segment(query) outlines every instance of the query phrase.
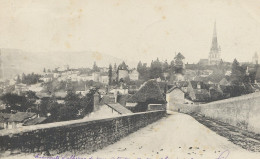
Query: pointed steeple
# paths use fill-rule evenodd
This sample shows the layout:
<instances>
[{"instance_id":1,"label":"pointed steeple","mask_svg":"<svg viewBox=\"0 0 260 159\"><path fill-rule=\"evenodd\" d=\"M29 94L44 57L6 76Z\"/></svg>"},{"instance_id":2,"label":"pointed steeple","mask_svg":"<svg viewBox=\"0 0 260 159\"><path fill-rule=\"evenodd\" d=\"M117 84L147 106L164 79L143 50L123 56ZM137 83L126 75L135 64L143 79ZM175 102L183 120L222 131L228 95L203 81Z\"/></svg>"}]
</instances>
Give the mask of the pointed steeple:
<instances>
[{"instance_id":1,"label":"pointed steeple","mask_svg":"<svg viewBox=\"0 0 260 159\"><path fill-rule=\"evenodd\" d=\"M213 37L217 37L216 24L216 19L214 23L214 24Z\"/></svg>"},{"instance_id":2,"label":"pointed steeple","mask_svg":"<svg viewBox=\"0 0 260 159\"><path fill-rule=\"evenodd\" d=\"M211 65L215 65L219 63L221 58L220 56L220 52L221 50L219 45L218 44L217 36L216 21L214 23L213 33L212 42L209 54L209 64Z\"/></svg>"},{"instance_id":3,"label":"pointed steeple","mask_svg":"<svg viewBox=\"0 0 260 159\"><path fill-rule=\"evenodd\" d=\"M211 50L214 51L212 50L218 51L218 47L219 49L218 44L217 38L216 25L216 20L214 23L214 27L212 41Z\"/></svg>"}]
</instances>

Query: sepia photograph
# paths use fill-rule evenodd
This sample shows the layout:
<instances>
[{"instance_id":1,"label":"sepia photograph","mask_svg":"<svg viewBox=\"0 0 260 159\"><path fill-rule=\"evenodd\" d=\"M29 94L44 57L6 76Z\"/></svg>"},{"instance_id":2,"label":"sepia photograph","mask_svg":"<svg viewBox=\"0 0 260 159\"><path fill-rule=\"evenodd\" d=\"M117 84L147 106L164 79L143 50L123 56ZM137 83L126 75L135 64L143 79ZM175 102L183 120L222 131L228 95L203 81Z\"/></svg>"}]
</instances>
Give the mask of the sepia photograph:
<instances>
[{"instance_id":1,"label":"sepia photograph","mask_svg":"<svg viewBox=\"0 0 260 159\"><path fill-rule=\"evenodd\" d=\"M87 0L0 0L0 159L260 159L260 15L260 0Z\"/></svg>"}]
</instances>

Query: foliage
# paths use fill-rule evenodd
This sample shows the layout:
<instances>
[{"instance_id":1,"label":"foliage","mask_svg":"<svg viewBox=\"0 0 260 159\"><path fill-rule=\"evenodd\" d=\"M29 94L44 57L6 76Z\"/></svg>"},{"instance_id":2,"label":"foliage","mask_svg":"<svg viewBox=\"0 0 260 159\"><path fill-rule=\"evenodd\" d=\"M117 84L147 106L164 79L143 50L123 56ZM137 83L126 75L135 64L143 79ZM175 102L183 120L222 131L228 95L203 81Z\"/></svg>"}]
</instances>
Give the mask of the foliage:
<instances>
[{"instance_id":1,"label":"foliage","mask_svg":"<svg viewBox=\"0 0 260 159\"><path fill-rule=\"evenodd\" d=\"M12 111L23 111L23 112L30 108L32 108L34 104L35 100L33 100L33 97L28 98L28 99L23 95L19 95L11 93L7 93L3 95L0 98L3 102L5 105L6 103L6 112L10 113ZM31 94L30 92L29 94Z\"/></svg>"},{"instance_id":2,"label":"foliage","mask_svg":"<svg viewBox=\"0 0 260 159\"><path fill-rule=\"evenodd\" d=\"M27 75L23 74L22 75L21 83L29 85L38 83L39 82L40 82L41 75L32 73Z\"/></svg>"},{"instance_id":3,"label":"foliage","mask_svg":"<svg viewBox=\"0 0 260 159\"><path fill-rule=\"evenodd\" d=\"M148 80L149 78L149 68L148 68L146 63L142 64L142 62L140 61L137 66L137 70L139 73L139 78L142 80Z\"/></svg>"},{"instance_id":4,"label":"foliage","mask_svg":"<svg viewBox=\"0 0 260 159\"><path fill-rule=\"evenodd\" d=\"M100 70L96 63L97 62L94 62L92 70L94 72L99 72Z\"/></svg>"},{"instance_id":5,"label":"foliage","mask_svg":"<svg viewBox=\"0 0 260 159\"><path fill-rule=\"evenodd\" d=\"M232 80L232 84L239 85L242 83L245 77L245 70L244 68L240 66L239 62L235 59L234 60L232 64L232 71L231 76Z\"/></svg>"},{"instance_id":6,"label":"foliage","mask_svg":"<svg viewBox=\"0 0 260 159\"><path fill-rule=\"evenodd\" d=\"M150 79L163 78L162 72L163 74L162 69L162 65L158 58L156 60L151 62L150 71Z\"/></svg>"},{"instance_id":7,"label":"foliage","mask_svg":"<svg viewBox=\"0 0 260 159\"><path fill-rule=\"evenodd\" d=\"M109 68L108 74L109 80L109 85L113 84L112 83L112 65L110 63Z\"/></svg>"}]
</instances>

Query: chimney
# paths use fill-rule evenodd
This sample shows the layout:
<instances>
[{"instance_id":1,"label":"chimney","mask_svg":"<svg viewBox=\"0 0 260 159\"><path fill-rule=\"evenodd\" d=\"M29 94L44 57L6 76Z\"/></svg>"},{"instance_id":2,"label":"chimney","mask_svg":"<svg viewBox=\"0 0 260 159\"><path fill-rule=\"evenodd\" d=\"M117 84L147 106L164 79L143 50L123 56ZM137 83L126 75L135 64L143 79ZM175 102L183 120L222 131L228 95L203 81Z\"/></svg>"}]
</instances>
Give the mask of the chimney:
<instances>
[{"instance_id":1,"label":"chimney","mask_svg":"<svg viewBox=\"0 0 260 159\"><path fill-rule=\"evenodd\" d=\"M118 92L119 91L114 91L115 104L116 102L117 104Z\"/></svg>"},{"instance_id":2,"label":"chimney","mask_svg":"<svg viewBox=\"0 0 260 159\"><path fill-rule=\"evenodd\" d=\"M99 94L97 92L94 94L93 105L93 112L97 111L99 108Z\"/></svg>"},{"instance_id":3,"label":"chimney","mask_svg":"<svg viewBox=\"0 0 260 159\"><path fill-rule=\"evenodd\" d=\"M198 82L197 85L197 89L199 89L200 91L201 87L200 82Z\"/></svg>"}]
</instances>

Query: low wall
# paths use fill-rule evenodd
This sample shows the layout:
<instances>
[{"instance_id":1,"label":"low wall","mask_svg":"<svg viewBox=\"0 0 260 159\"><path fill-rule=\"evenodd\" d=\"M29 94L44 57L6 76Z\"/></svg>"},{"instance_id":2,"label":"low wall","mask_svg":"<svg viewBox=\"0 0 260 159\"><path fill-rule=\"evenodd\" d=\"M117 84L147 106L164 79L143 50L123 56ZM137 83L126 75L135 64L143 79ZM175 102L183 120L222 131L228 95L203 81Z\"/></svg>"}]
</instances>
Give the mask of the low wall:
<instances>
[{"instance_id":1,"label":"low wall","mask_svg":"<svg viewBox=\"0 0 260 159\"><path fill-rule=\"evenodd\" d=\"M229 124L255 133L260 134L260 92L250 94L241 96L213 102L205 104L196 105L176 104L170 107L170 109L174 111L178 111L184 113L198 113L207 117L221 121Z\"/></svg>"},{"instance_id":2,"label":"low wall","mask_svg":"<svg viewBox=\"0 0 260 159\"><path fill-rule=\"evenodd\" d=\"M111 118L90 121L78 120L64 122L60 122L47 124L36 125L32 127L24 127L20 129L7 131L0 131L0 147L1 153L4 152L12 153L12 152L35 153L42 153L42 152L53 155L65 152L70 152L75 155L77 152L84 153L90 153L94 151L102 148L115 142L129 134L136 131L141 128L160 119L165 116L166 112L164 111L151 111L149 112L138 113Z\"/></svg>"},{"instance_id":3,"label":"low wall","mask_svg":"<svg viewBox=\"0 0 260 159\"><path fill-rule=\"evenodd\" d=\"M198 105L184 104L177 103L173 103L173 105L171 105L170 104L169 109L173 111L189 114L190 113L196 113L200 111L200 107Z\"/></svg>"}]
</instances>

